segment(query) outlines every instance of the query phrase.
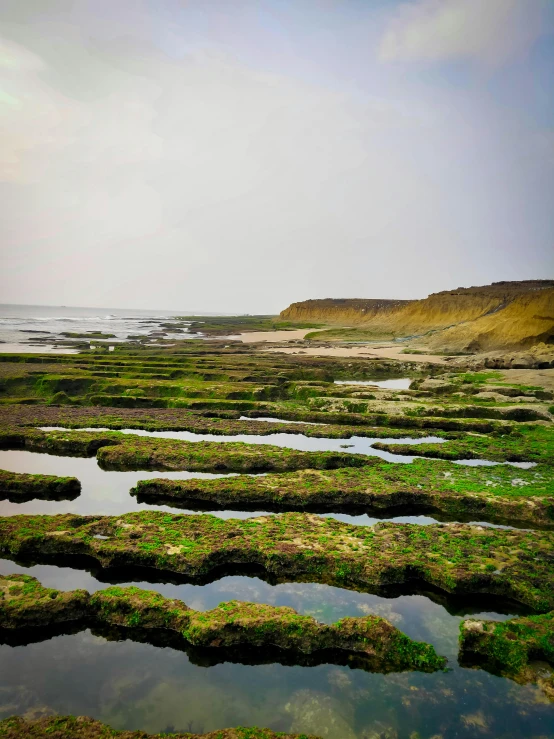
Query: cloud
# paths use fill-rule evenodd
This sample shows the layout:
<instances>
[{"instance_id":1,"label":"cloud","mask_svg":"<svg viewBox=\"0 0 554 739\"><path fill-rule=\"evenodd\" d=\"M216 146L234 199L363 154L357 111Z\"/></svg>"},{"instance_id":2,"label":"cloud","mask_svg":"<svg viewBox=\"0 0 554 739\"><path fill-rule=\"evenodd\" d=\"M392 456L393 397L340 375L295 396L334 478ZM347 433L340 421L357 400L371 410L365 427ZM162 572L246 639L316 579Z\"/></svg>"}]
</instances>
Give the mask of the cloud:
<instances>
[{"instance_id":1,"label":"cloud","mask_svg":"<svg viewBox=\"0 0 554 739\"><path fill-rule=\"evenodd\" d=\"M86 167L89 174L96 168L101 175L118 166L144 162L158 157L162 141L152 131L152 120L156 114L151 105L157 94L156 86L152 84L129 84L122 90L115 84L112 90L92 102L88 102L69 97L58 87L48 82L48 77L55 72L45 60L21 45L0 38L0 65L3 75L3 85L0 94L1 117L0 128L3 144L0 156L0 182L39 183L50 177L68 161L73 166Z\"/></svg>"},{"instance_id":2,"label":"cloud","mask_svg":"<svg viewBox=\"0 0 554 739\"><path fill-rule=\"evenodd\" d=\"M553 181L550 137L527 127L528 110L516 93L501 110L471 90L432 89L405 74L391 91L382 67L368 68L373 83L361 94L348 85L330 85L326 68L307 80L293 66L257 63L182 24L180 46L160 32L157 12L148 28L134 10L143 0L124 0L110 7L127 8L125 34L106 12L98 19L82 13L99 5L55 0L79 9L81 15L53 18L35 12L30 20L4 24L3 106L0 124L4 155L0 188L0 291L4 301L264 312L307 296L350 295L417 297L445 286L540 275L551 256L550 196ZM40 0L10 1L19 14ZM359 55L347 58L361 69Z\"/></svg>"},{"instance_id":3,"label":"cloud","mask_svg":"<svg viewBox=\"0 0 554 739\"><path fill-rule=\"evenodd\" d=\"M523 52L540 34L545 5L543 0L419 0L399 6L380 43L378 54L380 61L413 61L434 62L461 59L470 59L489 64L499 64Z\"/></svg>"},{"instance_id":4,"label":"cloud","mask_svg":"<svg viewBox=\"0 0 554 739\"><path fill-rule=\"evenodd\" d=\"M370 219L375 229L387 229L392 220L390 192L411 211L422 212L434 199L410 167L400 161L395 142L430 125L428 119L381 99L351 102L344 94L287 77L250 68L214 51L197 51L177 60L129 39L87 47L69 42L55 56L8 41L12 72L6 78L6 89L19 104L5 109L2 123L5 154L0 171L3 182L4 285L12 284L12 299L32 293L35 301L52 301L51 292L62 295L61 302L117 305L138 300L131 289L122 290L122 275L129 284L150 284L142 301L177 306L187 294L189 307L203 305L200 276L210 271L217 307L252 309L246 296L254 289L252 278L262 263L272 265L273 274L286 274L287 285L318 279L333 280L326 266L340 243L344 252L366 236L369 200L377 213ZM75 95L71 75L76 66L90 83L95 95ZM268 297L260 286L259 306ZM80 297L85 281L90 298ZM286 267L294 261L294 275Z\"/></svg>"}]
</instances>

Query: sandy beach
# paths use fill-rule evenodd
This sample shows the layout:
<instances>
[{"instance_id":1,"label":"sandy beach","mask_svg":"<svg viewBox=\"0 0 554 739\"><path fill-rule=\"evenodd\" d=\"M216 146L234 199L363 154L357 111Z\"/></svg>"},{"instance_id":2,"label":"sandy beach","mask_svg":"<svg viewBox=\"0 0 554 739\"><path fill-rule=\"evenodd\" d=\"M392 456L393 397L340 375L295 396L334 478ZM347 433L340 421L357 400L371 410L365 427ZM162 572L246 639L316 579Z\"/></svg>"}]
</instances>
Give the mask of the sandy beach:
<instances>
[{"instance_id":1,"label":"sandy beach","mask_svg":"<svg viewBox=\"0 0 554 739\"><path fill-rule=\"evenodd\" d=\"M5 353L52 354L74 354L79 353L80 350L69 348L56 347L52 345L31 345L12 343L4 343L0 345L0 353Z\"/></svg>"},{"instance_id":2,"label":"sandy beach","mask_svg":"<svg viewBox=\"0 0 554 739\"><path fill-rule=\"evenodd\" d=\"M302 340L308 333L313 332L313 329L300 329L298 330L264 331L256 332L246 332L238 335L226 337L231 340L239 340L245 343L272 342L284 342Z\"/></svg>"},{"instance_id":3,"label":"sandy beach","mask_svg":"<svg viewBox=\"0 0 554 739\"><path fill-rule=\"evenodd\" d=\"M265 349L266 352L277 352L291 354L301 354L309 356L356 357L396 359L402 361L431 363L436 364L446 364L447 360L443 357L435 355L419 354L403 354L401 348L394 346L371 347L367 346L338 347L303 347L295 348L283 346Z\"/></svg>"},{"instance_id":4,"label":"sandy beach","mask_svg":"<svg viewBox=\"0 0 554 739\"><path fill-rule=\"evenodd\" d=\"M263 350L269 352L278 352L290 354L302 354L311 356L386 358L404 361L423 362L437 364L446 364L445 358L437 355L417 354L407 354L401 353L404 348L396 344L339 346L333 347L328 346L320 347L302 346L294 347L286 346L287 342L303 340L308 333L314 333L312 328L287 331L246 332L236 336L230 336L229 339L239 340L245 343L283 343L283 346L267 348Z\"/></svg>"}]
</instances>

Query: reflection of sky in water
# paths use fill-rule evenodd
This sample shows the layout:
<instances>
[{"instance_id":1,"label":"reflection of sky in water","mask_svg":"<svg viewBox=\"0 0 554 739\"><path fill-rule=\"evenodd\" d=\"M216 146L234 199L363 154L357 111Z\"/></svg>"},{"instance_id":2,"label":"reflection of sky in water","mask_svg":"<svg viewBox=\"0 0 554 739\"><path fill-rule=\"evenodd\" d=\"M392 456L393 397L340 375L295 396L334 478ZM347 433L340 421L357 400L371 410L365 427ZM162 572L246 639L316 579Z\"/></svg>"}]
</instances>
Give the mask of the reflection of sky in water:
<instances>
[{"instance_id":1,"label":"reflection of sky in water","mask_svg":"<svg viewBox=\"0 0 554 739\"><path fill-rule=\"evenodd\" d=\"M165 730L206 731L237 725L260 725L283 731L316 733L327 739L365 739L376 736L406 737L418 730L421 737L440 736L474 738L476 721L482 736L484 723L491 737L543 736L554 730L554 706L545 703L536 687L522 686L480 671L458 668L456 661L458 626L462 616L449 614L444 607L423 596L414 595L388 599L317 584L293 583L272 586L256 578L227 577L206 586L135 583L180 599L198 610L208 609L231 598L291 607L329 623L343 616L382 615L412 638L432 642L439 653L449 657L449 672L436 674L406 673L380 675L330 664L311 667L223 663L205 667L193 664L198 655L128 641L110 642L87 631L21 647L0 646L0 716L47 708L56 712L92 715L118 728L143 729L152 732ZM90 591L107 586L86 572L50 566L23 568L5 560L0 562L0 573L25 572L39 578L47 586L68 589L84 587ZM398 733L373 735L388 729ZM508 618L492 613L482 617Z\"/></svg>"},{"instance_id":2,"label":"reflection of sky in water","mask_svg":"<svg viewBox=\"0 0 554 739\"><path fill-rule=\"evenodd\" d=\"M366 736L363 732L377 720L401 729L411 720L410 731L429 726L436 732L445 721L469 737L456 717L484 709L488 722L502 722L514 685L477 671L463 670L456 666L458 625L463 615L450 615L443 606L419 595L386 598L313 583L290 583L271 585L255 577L231 576L203 586L188 584L133 583L181 600L197 610L206 610L230 599L290 606L327 624L345 616L381 615L414 639L428 641L450 660L451 673L431 675L412 673L382 676L332 665L304 668L276 664L252 666L237 664L214 665L208 669L191 664L185 653L132 642L110 643L86 633L55 638L47 642L16 649L1 647L0 684L8 693L21 683L28 687L17 699L53 707L56 711L92 714L120 728L138 728L156 732L171 727L184 730L193 722L193 730L207 730L240 724L266 725L278 730L315 731L328 739ZM23 567L5 560L0 561L1 574L24 572L37 577L45 586L66 589L85 588L91 592L108 586L89 573L50 565ZM537 707L535 721L542 714L554 721L553 708ZM424 713L430 694L437 709L431 718ZM533 688L516 688L527 699L538 694ZM510 616L481 612L481 617L504 619ZM54 671L56 692L44 675ZM315 710L319 724L305 723ZM517 726L517 710L510 708ZM408 697L411 708L405 711ZM135 711L127 706L132 700Z\"/></svg>"},{"instance_id":3,"label":"reflection of sky in water","mask_svg":"<svg viewBox=\"0 0 554 739\"><path fill-rule=\"evenodd\" d=\"M0 646L0 717L44 711L91 715L118 728L141 729L153 732L174 730L199 732L240 725L267 726L275 730L313 733L328 739L400 739L417 733L421 739L437 736L473 739L477 736L513 738L550 736L554 731L554 707L535 686L522 686L479 670L461 669L457 664L459 622L467 615L504 620L510 616L505 607L491 598L456 602L443 595L405 595L387 598L314 583L269 584L257 577L227 576L208 584L127 582L181 600L197 610L207 610L228 599L288 606L328 624L346 616L381 615L414 639L428 642L449 659L449 672L426 675L418 672L382 675L330 664L311 667L222 663L206 667L195 663L202 655L130 641L111 641L87 631L21 647ZM14 471L77 476L83 484L82 496L73 501L31 501L20 505L0 501L0 514L72 512L114 514L145 508L176 512L171 507L139 505L128 491L139 479L155 478L218 477L207 474L180 472L107 472L100 469L95 459L64 457L21 451L0 451L0 468ZM0 559L0 574L26 573L37 577L45 586L65 590L84 588L90 592L108 587L99 569L94 572L50 565L24 566ZM368 516L326 514L345 521L370 524L377 520ZM263 512L215 512L220 517L249 517ZM427 516L394 518L424 524L435 520Z\"/></svg>"},{"instance_id":4,"label":"reflection of sky in water","mask_svg":"<svg viewBox=\"0 0 554 739\"><path fill-rule=\"evenodd\" d=\"M378 387L384 389L391 389L402 390L409 389L412 379L410 378L397 378L399 379L377 380L335 380L333 384L342 385L354 385Z\"/></svg>"},{"instance_id":5,"label":"reflection of sky in water","mask_svg":"<svg viewBox=\"0 0 554 739\"><path fill-rule=\"evenodd\" d=\"M82 483L81 495L73 500L50 501L37 499L22 503L0 500L0 515L75 513L86 515L100 514L113 515L139 510L157 510L175 513L208 513L221 518L233 518L244 519L262 515L279 515L272 512L257 510L251 511L231 510L197 511L190 509L144 503L138 503L136 496L131 496L129 491L140 480L162 478L178 480L194 478L207 479L228 476L209 473L178 471L105 471L98 466L96 458L66 457L19 450L0 450L0 468L13 472L77 477ZM380 520L389 520L401 523L414 523L424 525L437 523L437 519L427 515L417 515L383 516L379 518L365 514L352 514L331 512L320 514L348 523L363 525L372 525ZM493 524L479 522L485 526Z\"/></svg>"},{"instance_id":6,"label":"reflection of sky in water","mask_svg":"<svg viewBox=\"0 0 554 739\"><path fill-rule=\"evenodd\" d=\"M276 730L315 733L327 739L367 739L375 737L408 737L418 730L421 737L437 736L469 738L485 735L510 738L551 734L554 708L537 703L537 689L518 686L482 672L456 669L448 673L409 673L378 675L329 664L306 668L273 664L253 666L227 663L204 667L194 665L186 653L133 642L108 642L87 632L15 649L1 646L0 682L5 703L11 702L10 712L49 708L61 714L93 715L116 728L141 729L151 732L177 730L208 731L236 725L266 726Z\"/></svg>"},{"instance_id":7,"label":"reflection of sky in water","mask_svg":"<svg viewBox=\"0 0 554 739\"><path fill-rule=\"evenodd\" d=\"M45 514L64 513L98 514L113 515L143 509L165 510L171 512L182 512L166 506L151 506L137 503L136 498L130 495L129 491L139 480L163 477L168 479L203 478L222 477L218 475L205 473L138 471L106 472L99 467L95 458L64 457L30 452L19 450L7 451L1 450L0 455L0 468L10 471L76 477L81 481L82 487L81 495L73 501L50 501L34 500L23 503L11 503L7 501L0 501L0 515L15 515L19 513ZM219 517L231 517L225 512L218 512Z\"/></svg>"},{"instance_id":8,"label":"reflection of sky in water","mask_svg":"<svg viewBox=\"0 0 554 739\"><path fill-rule=\"evenodd\" d=\"M353 436L341 439L308 437L302 434L280 433L265 435L244 434L228 435L203 434L186 431L149 431L138 429L117 429L120 433L157 438L173 439L191 442L209 441L222 443L229 442L233 443L240 442L257 445L269 445L301 451L314 452L318 451L341 452L371 456L377 456L388 462L403 463L411 463L417 456L395 454L373 447L373 443L413 445L430 443L435 444L448 443L446 439L434 436L427 436L419 438L406 437L396 438L377 438ZM457 464L469 466L497 466L500 462L477 459L467 459L465 460L452 460ZM505 462L505 464L523 469L529 469L537 465L533 462ZM70 432L76 430L64 427L45 426L39 428L44 431L53 431L57 430ZM84 427L77 430L92 432L112 431L104 427Z\"/></svg>"},{"instance_id":9,"label":"reflection of sky in water","mask_svg":"<svg viewBox=\"0 0 554 739\"><path fill-rule=\"evenodd\" d=\"M210 610L222 602L235 599L247 602L264 603L275 606L288 606L321 622L331 623L341 618L374 614L386 618L397 625L402 621L402 629L413 638L433 643L444 652L449 647L448 640L442 643L435 641L439 636L425 629L423 614L433 613L436 620L447 625L454 618L456 629L463 616L469 615L504 620L520 609L516 604L502 606L503 615L491 610L494 599L488 596L478 597L473 601L460 601L437 591L437 603L422 595L415 594L386 597L369 593L364 593L319 583L285 583L271 584L255 576L230 575L202 585L185 582L151 582L133 579L125 582L118 576L118 585L131 585L158 592L166 597L179 599L196 610ZM103 577L101 568L94 572L49 564L17 564L7 559L0 559L0 574L24 573L37 578L44 586L64 590L84 588L90 593L110 586ZM453 616L439 602L442 598L457 615ZM110 570L105 574L110 578Z\"/></svg>"},{"instance_id":10,"label":"reflection of sky in water","mask_svg":"<svg viewBox=\"0 0 554 739\"><path fill-rule=\"evenodd\" d=\"M362 454L369 456L377 456L388 461L403 463L410 463L415 457L397 455L371 447L375 442L404 444L439 443L446 442L443 438L432 436L417 438L408 437L398 438L376 438L355 436L340 439L309 437L302 434L286 433L278 433L266 435L243 434L227 435L192 433L188 431L149 431L138 429L117 429L122 433L147 437L173 439L191 442L200 442L205 441L221 443L229 442L234 443L240 442L257 445L267 445L309 452L319 452L323 451ZM45 426L40 429L46 431L61 430L70 432L75 429ZM86 427L78 430L95 432L111 430L103 427L98 428Z\"/></svg>"},{"instance_id":11,"label":"reflection of sky in water","mask_svg":"<svg viewBox=\"0 0 554 739\"><path fill-rule=\"evenodd\" d=\"M23 503L0 501L0 515L74 513L89 515L95 514L112 515L138 510L160 510L175 513L192 513L196 511L161 505L138 503L136 497L130 495L129 491L140 480L159 478L176 479L226 477L218 474L178 471L174 472L160 471L104 471L99 467L95 458L64 457L19 450L8 451L0 450L0 468L14 472L78 477L82 485L81 495L74 500L50 501L36 499ZM261 510L251 511L216 510L204 512L223 518L249 518L261 515L274 515ZM350 523L369 525L381 520L364 514L354 515L329 513L325 515ZM403 516L390 519L400 522L433 523L437 520L427 516Z\"/></svg>"}]
</instances>

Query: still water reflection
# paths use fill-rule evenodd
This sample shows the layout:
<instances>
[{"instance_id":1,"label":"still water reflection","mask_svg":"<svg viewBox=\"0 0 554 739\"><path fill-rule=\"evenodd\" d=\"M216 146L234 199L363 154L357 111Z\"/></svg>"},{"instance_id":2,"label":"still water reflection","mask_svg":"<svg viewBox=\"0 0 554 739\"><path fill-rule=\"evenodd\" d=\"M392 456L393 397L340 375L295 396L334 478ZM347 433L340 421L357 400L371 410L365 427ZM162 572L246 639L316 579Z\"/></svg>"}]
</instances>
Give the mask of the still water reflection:
<instances>
[{"instance_id":1,"label":"still water reflection","mask_svg":"<svg viewBox=\"0 0 554 739\"><path fill-rule=\"evenodd\" d=\"M257 445L268 445L308 452L341 452L371 456L377 456L387 461L402 463L409 463L416 457L394 454L380 449L376 449L372 446L375 442L414 445L424 443L444 443L445 439L434 436L427 436L419 438L406 437L396 438L385 438L352 436L344 439L310 437L302 434L286 433L275 433L268 435L242 434L229 435L203 434L186 431L151 431L140 429L118 429L119 433L158 438L173 439L195 443L205 441L220 443L230 442L235 443L239 442ZM61 427L39 427L44 431L71 431L76 429ZM106 431L111 431L107 428L84 427L78 430L91 432Z\"/></svg>"},{"instance_id":2,"label":"still water reflection","mask_svg":"<svg viewBox=\"0 0 554 739\"><path fill-rule=\"evenodd\" d=\"M137 583L183 600L199 611L231 598L289 606L329 623L345 615L355 616L374 613L385 617L410 636L433 643L438 651L449 658L449 672L431 674L409 673L381 675L334 665L307 667L280 664L272 655L234 655L221 665L198 650L175 650L132 640L143 638L137 632L91 631L53 636L45 641L17 647L0 646L0 718L14 713L35 715L47 712L89 714L119 728L159 731L207 731L228 726L259 724L277 730L313 733L329 739L365 739L415 737L545 737L554 732L554 708L534 686L520 686L482 671L459 668L456 661L458 624L463 616L450 614L445 607L419 594L387 599L322 585L302 583L270 585L254 577L227 577L207 586ZM91 591L107 586L88 573L47 565L26 568L7 561L0 561L0 573L26 572L39 578L47 586L69 589L84 587ZM480 613L483 617L505 619L510 614Z\"/></svg>"},{"instance_id":3,"label":"still water reflection","mask_svg":"<svg viewBox=\"0 0 554 739\"><path fill-rule=\"evenodd\" d=\"M0 718L15 714L37 716L47 713L89 714L118 728L141 729L154 732L175 730L200 732L229 726L258 724L278 730L311 733L330 739L410 739L494 737L546 737L554 735L554 707L535 686L521 686L483 671L461 668L457 663L457 636L461 617L471 614L499 620L515 615L515 609L492 599L460 602L436 593L385 597L312 583L285 583L273 585L257 577L226 576L205 585L174 582L149 583L147 575L135 572L116 581L158 591L183 601L195 609L206 610L230 599L289 606L329 624L341 617L373 613L386 618L412 638L432 643L449 661L449 672L431 674L409 673L382 675L330 664L303 667L281 657L260 652L207 657L203 651L155 646L137 632L75 630L79 633L34 632L27 646L0 645ZM94 459L63 457L21 451L1 452L0 467L14 471L77 476L83 483L82 495L74 501L49 502L36 500L23 504L0 502L0 514L72 512L114 514L145 507L127 493L137 480L160 476L178 478L194 476L185 472L107 472L100 469ZM44 585L62 590L85 588L90 592L107 587L110 571L75 569L47 564L31 566L0 559L0 574L25 572L38 578ZM346 521L374 523L370 516L334 516ZM258 514L222 511L215 515L241 517ZM397 519L431 523L432 517L405 517Z\"/></svg>"},{"instance_id":4,"label":"still water reflection","mask_svg":"<svg viewBox=\"0 0 554 739\"><path fill-rule=\"evenodd\" d=\"M0 450L0 468L12 472L77 477L82 484L81 494L73 500L50 501L35 499L22 503L0 500L0 515L75 513L86 515L115 515L137 510L161 510L174 513L210 513L221 518L233 518L244 519L262 515L275 515L275 512L259 510L200 510L138 502L136 497L130 495L130 490L140 480L157 478L176 479L199 478L203 479L233 476L207 473L179 471L106 471L99 467L95 458L65 457L21 450ZM372 525L381 520L426 525L439 522L431 515L400 515L389 517L385 511L379 518L364 514L355 515L333 512L320 514L324 517L331 517L344 522L360 525ZM477 522L485 526L496 526L486 522Z\"/></svg>"},{"instance_id":5,"label":"still water reflection","mask_svg":"<svg viewBox=\"0 0 554 739\"><path fill-rule=\"evenodd\" d=\"M23 503L0 501L0 515L74 513L89 515L95 514L114 515L137 510L153 509L177 513L198 512L164 505L153 505L137 502L137 498L130 495L129 491L140 480L157 478L176 479L203 478L217 478L227 476L217 474L180 471L105 471L99 467L95 458L66 457L19 450L10 451L0 450L0 468L13 472L77 477L82 483L81 495L72 501L47 501L37 499ZM217 510L210 513L221 518L248 518L261 515L273 515L262 510L253 511ZM324 514L346 522L370 526L379 519L366 515L333 514ZM390 520L425 524L435 523L436 519L429 516L399 516Z\"/></svg>"}]
</instances>

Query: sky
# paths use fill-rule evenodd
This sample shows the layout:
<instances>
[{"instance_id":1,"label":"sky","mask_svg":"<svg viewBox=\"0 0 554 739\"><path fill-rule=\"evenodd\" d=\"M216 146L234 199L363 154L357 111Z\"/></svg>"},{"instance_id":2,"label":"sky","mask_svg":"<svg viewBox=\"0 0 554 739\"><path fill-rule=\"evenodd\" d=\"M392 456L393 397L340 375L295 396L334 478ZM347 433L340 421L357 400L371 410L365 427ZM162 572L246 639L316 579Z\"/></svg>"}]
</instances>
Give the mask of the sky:
<instances>
[{"instance_id":1,"label":"sky","mask_svg":"<svg viewBox=\"0 0 554 739\"><path fill-rule=\"evenodd\" d=\"M554 0L148 0L3 0L0 10L0 302L275 314L295 300L330 297L418 298L437 291L504 280L554 278Z\"/></svg>"}]
</instances>

